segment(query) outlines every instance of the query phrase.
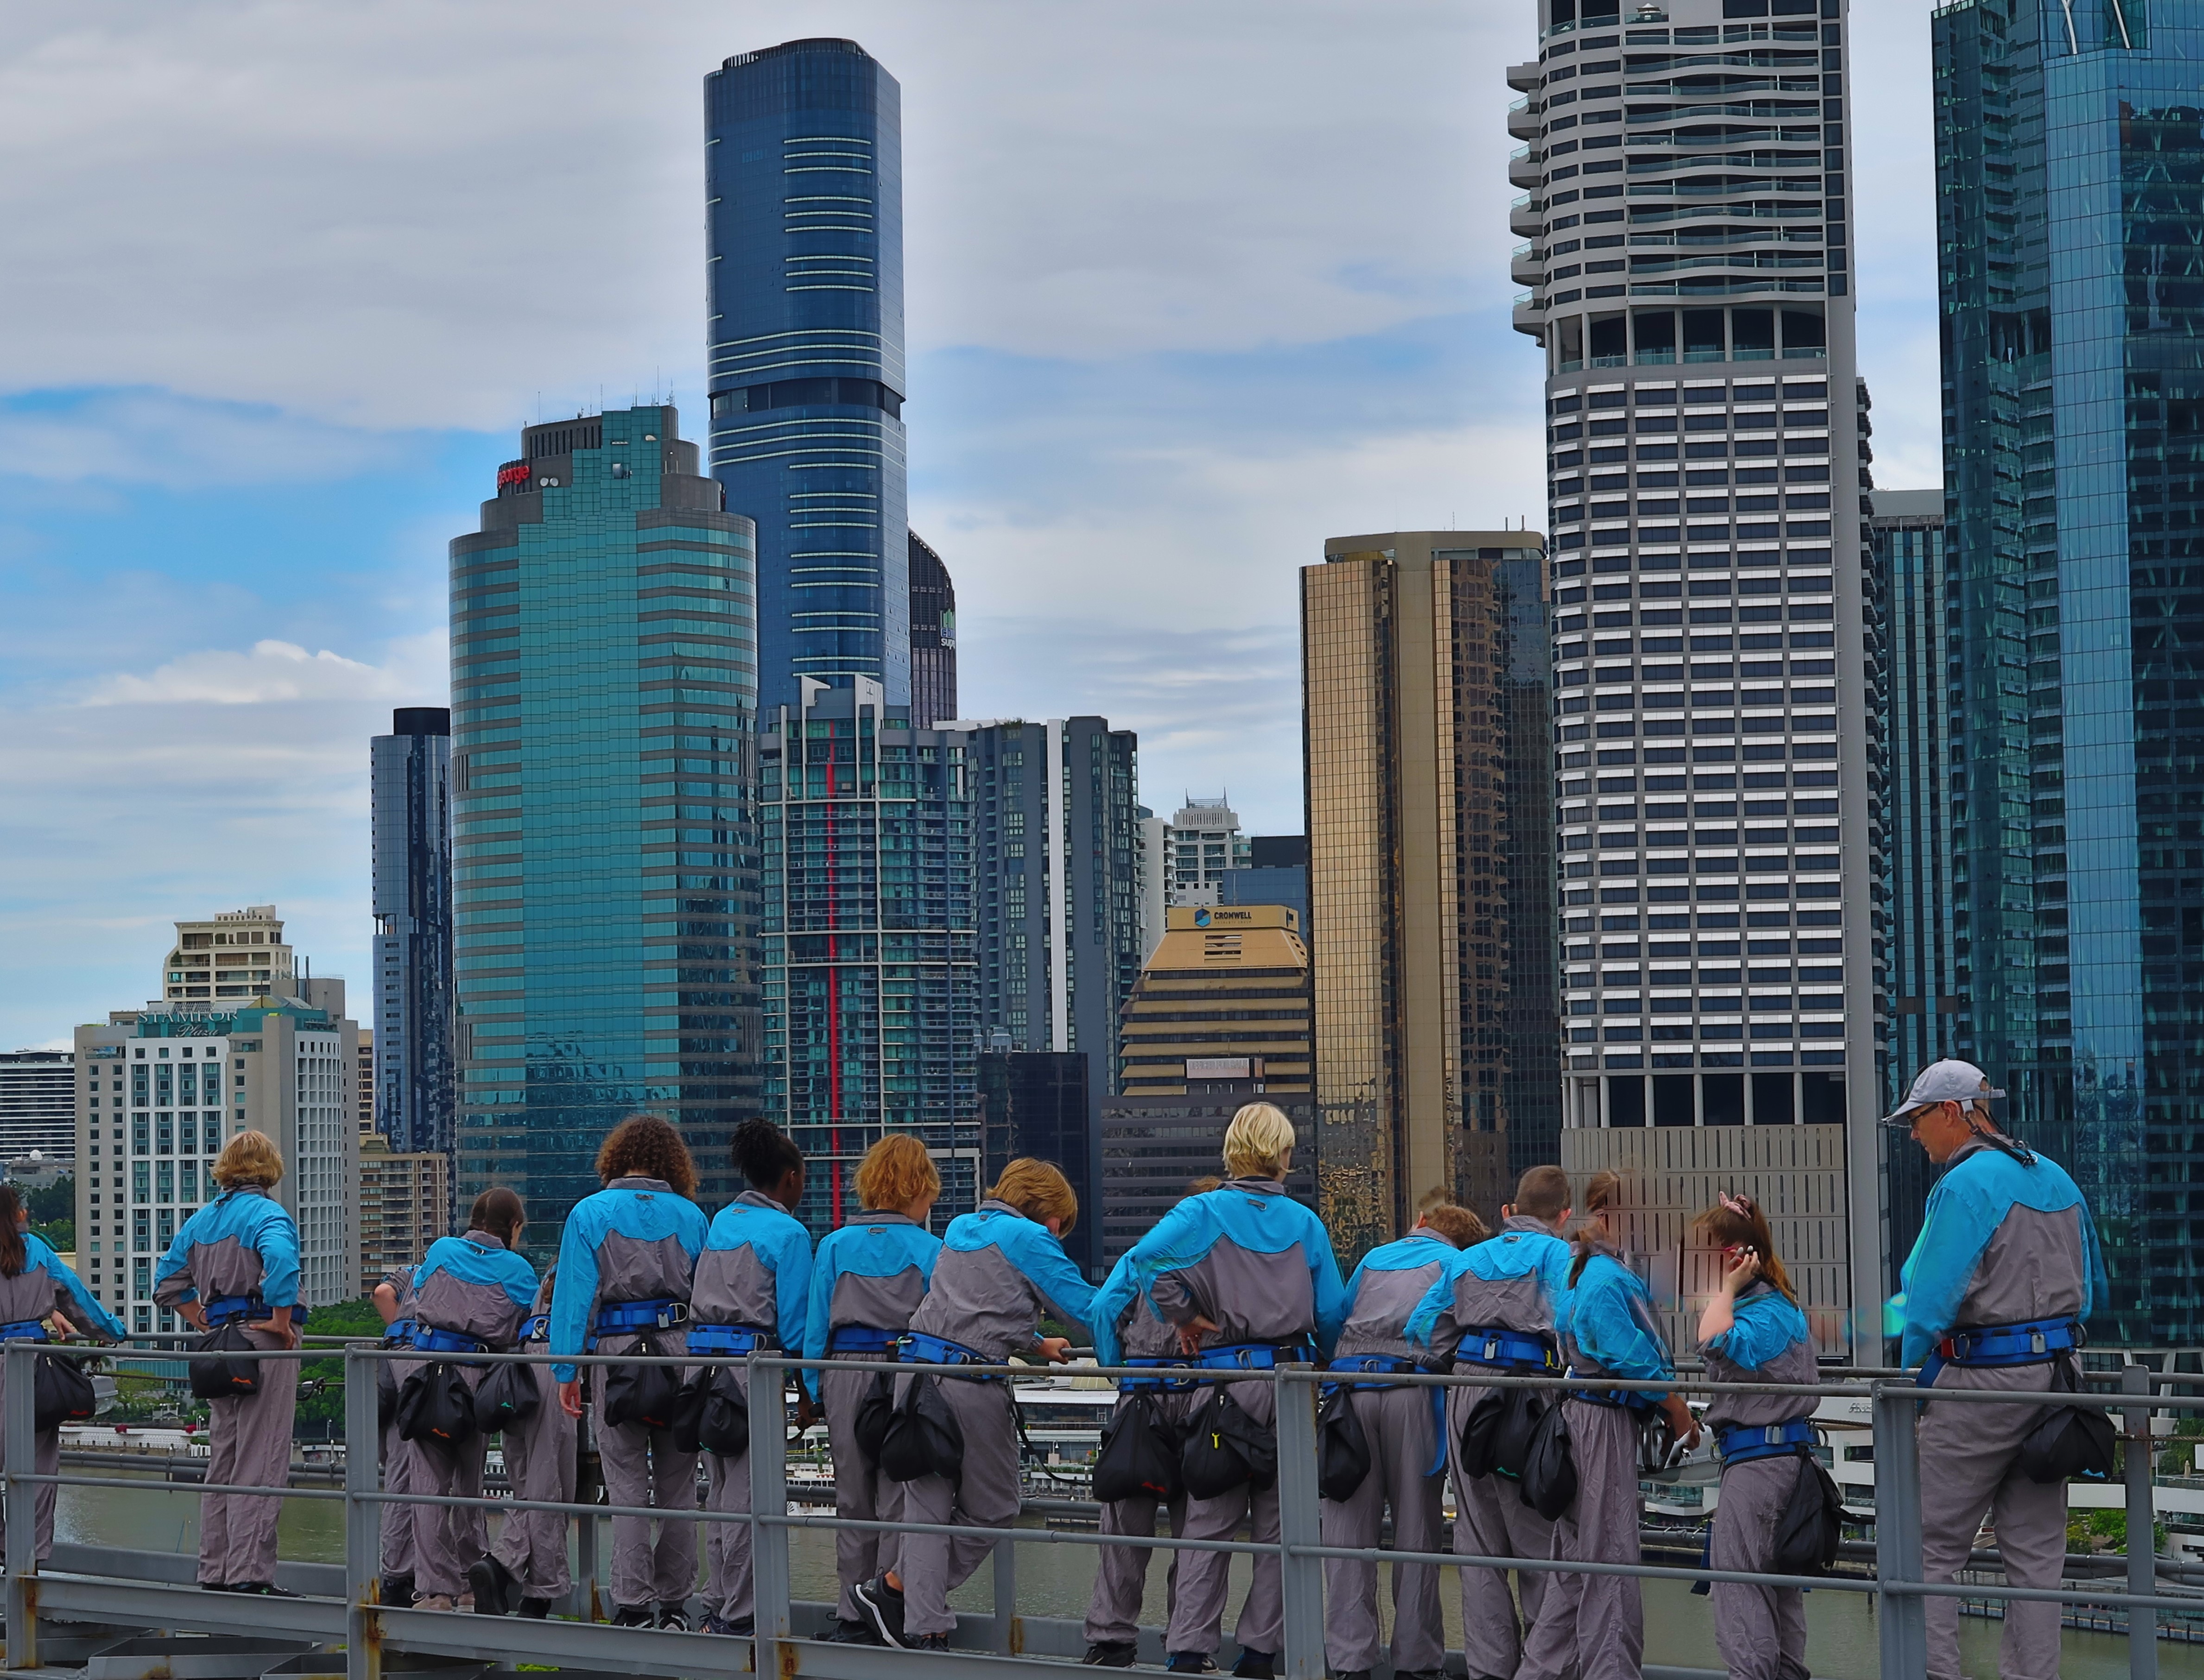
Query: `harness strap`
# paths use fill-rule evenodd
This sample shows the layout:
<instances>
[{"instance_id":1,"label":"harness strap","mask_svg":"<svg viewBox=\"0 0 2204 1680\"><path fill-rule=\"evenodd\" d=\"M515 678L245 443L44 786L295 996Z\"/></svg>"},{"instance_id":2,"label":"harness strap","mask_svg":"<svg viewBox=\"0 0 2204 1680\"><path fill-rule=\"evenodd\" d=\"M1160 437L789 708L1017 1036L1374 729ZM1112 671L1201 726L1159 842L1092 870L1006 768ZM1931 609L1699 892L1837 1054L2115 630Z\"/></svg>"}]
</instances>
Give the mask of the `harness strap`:
<instances>
[{"instance_id":1,"label":"harness strap","mask_svg":"<svg viewBox=\"0 0 2204 1680\"><path fill-rule=\"evenodd\" d=\"M760 1327L747 1325L696 1324L692 1322L687 1328L686 1348L690 1353L744 1356L764 1348L778 1352L779 1345L774 1334Z\"/></svg>"},{"instance_id":2,"label":"harness strap","mask_svg":"<svg viewBox=\"0 0 2204 1680\"><path fill-rule=\"evenodd\" d=\"M1717 1435L1717 1449L1724 1469L1771 1458L1797 1456L1810 1448L1816 1435L1810 1419L1803 1418L1765 1426L1739 1426L1722 1429Z\"/></svg>"},{"instance_id":3,"label":"harness strap","mask_svg":"<svg viewBox=\"0 0 2204 1680\"><path fill-rule=\"evenodd\" d=\"M416 1351L434 1353L483 1353L490 1351L490 1344L480 1339L435 1326L423 1325L415 1328L412 1345Z\"/></svg>"},{"instance_id":4,"label":"harness strap","mask_svg":"<svg viewBox=\"0 0 2204 1680\"><path fill-rule=\"evenodd\" d=\"M2065 1352L2077 1350L2084 1345L2085 1334L2081 1325L2072 1319L2047 1319L1971 1328L1946 1334L1925 1360L1916 1380L1918 1387L1931 1387L1946 1364L1967 1368L2001 1368L2044 1363Z\"/></svg>"},{"instance_id":5,"label":"harness strap","mask_svg":"<svg viewBox=\"0 0 2204 1680\"><path fill-rule=\"evenodd\" d=\"M828 1358L844 1354L880 1354L894 1352L904 1332L859 1325L848 1325L836 1328L831 1331L827 1346Z\"/></svg>"},{"instance_id":6,"label":"harness strap","mask_svg":"<svg viewBox=\"0 0 2204 1680\"><path fill-rule=\"evenodd\" d=\"M1314 1350L1306 1343L1281 1344L1265 1342L1221 1346L1206 1349L1194 1356L1194 1364L1200 1369L1264 1370L1272 1369L1283 1364L1312 1363Z\"/></svg>"},{"instance_id":7,"label":"harness strap","mask_svg":"<svg viewBox=\"0 0 2204 1680\"><path fill-rule=\"evenodd\" d=\"M228 1296L214 1298L204 1304L204 1316L210 1328L221 1328L236 1321L264 1316L266 1309L261 1298L255 1296Z\"/></svg>"},{"instance_id":8,"label":"harness strap","mask_svg":"<svg viewBox=\"0 0 2204 1680\"><path fill-rule=\"evenodd\" d=\"M16 1340L43 1341L50 1339L43 1321L33 1320L0 1324L0 1341Z\"/></svg>"},{"instance_id":9,"label":"harness strap","mask_svg":"<svg viewBox=\"0 0 2204 1680\"><path fill-rule=\"evenodd\" d=\"M898 1341L898 1363L953 1366L1005 1363L990 1358L965 1345L915 1330L904 1333ZM965 1379L969 1381L1001 1381L1001 1377L992 1375Z\"/></svg>"},{"instance_id":10,"label":"harness strap","mask_svg":"<svg viewBox=\"0 0 2204 1680\"><path fill-rule=\"evenodd\" d=\"M532 1315L524 1321L519 1334L519 1340L524 1343L548 1340L550 1315L547 1312Z\"/></svg>"},{"instance_id":11,"label":"harness strap","mask_svg":"<svg viewBox=\"0 0 2204 1680\"><path fill-rule=\"evenodd\" d=\"M689 1316L688 1304L674 1298L666 1298L605 1304L600 1307L594 1326L585 1339L586 1350L594 1351L600 1336L652 1329L669 1329L686 1322Z\"/></svg>"},{"instance_id":12,"label":"harness strap","mask_svg":"<svg viewBox=\"0 0 2204 1680\"><path fill-rule=\"evenodd\" d=\"M1456 1360L1510 1371L1537 1371L1559 1375L1562 1363L1550 1337L1502 1327L1474 1327L1463 1332L1454 1357Z\"/></svg>"},{"instance_id":13,"label":"harness strap","mask_svg":"<svg viewBox=\"0 0 2204 1680\"><path fill-rule=\"evenodd\" d=\"M1120 1377L1117 1387L1121 1394L1150 1392L1184 1392L1194 1389L1198 1385L1189 1377ZM1183 1370L1190 1369L1190 1362L1182 1358L1125 1358L1122 1364L1129 1367L1162 1370Z\"/></svg>"}]
</instances>

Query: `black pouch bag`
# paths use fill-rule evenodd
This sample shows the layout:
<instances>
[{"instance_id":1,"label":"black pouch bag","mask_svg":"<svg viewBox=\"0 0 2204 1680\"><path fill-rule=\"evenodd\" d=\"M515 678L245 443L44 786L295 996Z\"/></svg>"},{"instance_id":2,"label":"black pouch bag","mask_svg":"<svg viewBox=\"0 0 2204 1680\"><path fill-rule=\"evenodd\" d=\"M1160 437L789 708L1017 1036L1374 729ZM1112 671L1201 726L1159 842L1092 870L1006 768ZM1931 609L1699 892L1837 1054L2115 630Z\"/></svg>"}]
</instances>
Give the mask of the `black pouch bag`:
<instances>
[{"instance_id":1,"label":"black pouch bag","mask_svg":"<svg viewBox=\"0 0 2204 1680\"><path fill-rule=\"evenodd\" d=\"M2118 1434L2107 1411L2071 1406L2044 1406L2020 1446L2017 1465L2031 1482L2045 1485L2076 1478L2092 1481L2108 1480L2115 1471ZM2054 1361L2051 1388L2057 1393L2074 1392L2075 1385L2065 1360Z\"/></svg>"},{"instance_id":2,"label":"black pouch bag","mask_svg":"<svg viewBox=\"0 0 2204 1680\"><path fill-rule=\"evenodd\" d=\"M539 1410L542 1398L534 1367L516 1364L499 1364L492 1367L473 1391L472 1407L477 1431L486 1435L508 1430L525 1422Z\"/></svg>"},{"instance_id":3,"label":"black pouch bag","mask_svg":"<svg viewBox=\"0 0 2204 1680\"><path fill-rule=\"evenodd\" d=\"M732 1367L721 1367L702 1372L695 1387L693 1419L689 1414L690 1399L684 1390L683 1424L676 1424L676 1447L683 1446L684 1424L694 1436L696 1447L724 1457L738 1457L747 1452L750 1437L748 1400L742 1386L739 1371Z\"/></svg>"},{"instance_id":4,"label":"black pouch bag","mask_svg":"<svg viewBox=\"0 0 2204 1680\"><path fill-rule=\"evenodd\" d=\"M1840 1492L1831 1476L1809 1453L1798 1453L1798 1469L1796 1482L1775 1523L1773 1571L1794 1576L1821 1576L1835 1562L1842 1536L1843 1510Z\"/></svg>"},{"instance_id":5,"label":"black pouch bag","mask_svg":"<svg viewBox=\"0 0 2204 1680\"><path fill-rule=\"evenodd\" d=\"M1093 1495L1099 1502L1111 1503L1139 1497L1166 1501L1176 1497L1180 1489L1179 1457L1183 1444L1177 1431L1164 1422L1153 1393L1137 1392L1105 1427L1093 1471Z\"/></svg>"},{"instance_id":6,"label":"black pouch bag","mask_svg":"<svg viewBox=\"0 0 2204 1680\"><path fill-rule=\"evenodd\" d=\"M895 1482L907 1482L933 1474L954 1481L960 1479L964 1445L960 1425L940 1392L937 1377L915 1374L909 1380L902 1402L892 1410L877 1459L881 1472Z\"/></svg>"},{"instance_id":7,"label":"black pouch bag","mask_svg":"<svg viewBox=\"0 0 2204 1680\"><path fill-rule=\"evenodd\" d=\"M874 1378L856 1410L853 1422L853 1432L859 1450L868 1460L876 1465L880 1463L881 1450L894 1410L892 1375L885 1371Z\"/></svg>"},{"instance_id":8,"label":"black pouch bag","mask_svg":"<svg viewBox=\"0 0 2204 1680\"><path fill-rule=\"evenodd\" d=\"M1194 1415L1182 1453L1182 1482L1187 1494L1197 1499L1214 1499L1244 1484L1260 1491L1273 1486L1277 1473L1277 1449L1273 1433L1258 1427L1223 1387L1214 1387Z\"/></svg>"},{"instance_id":9,"label":"black pouch bag","mask_svg":"<svg viewBox=\"0 0 2204 1680\"><path fill-rule=\"evenodd\" d=\"M80 1360L44 1352L36 1359L34 1381L34 1429L42 1432L58 1428L62 1423L86 1421L95 1415L98 1402L94 1387Z\"/></svg>"},{"instance_id":10,"label":"black pouch bag","mask_svg":"<svg viewBox=\"0 0 2204 1680\"><path fill-rule=\"evenodd\" d=\"M400 1390L396 1421L400 1439L409 1441L430 1441L446 1446L456 1445L471 1438L476 1432L475 1396L458 1367L447 1360L430 1363L406 1379Z\"/></svg>"},{"instance_id":11,"label":"black pouch bag","mask_svg":"<svg viewBox=\"0 0 2204 1680\"><path fill-rule=\"evenodd\" d=\"M1460 1462L1464 1474L1472 1476L1496 1475L1514 1481L1521 1478L1537 1429L1552 1403L1538 1390L1511 1388L1489 1390L1472 1408L1461 1431Z\"/></svg>"},{"instance_id":12,"label":"black pouch bag","mask_svg":"<svg viewBox=\"0 0 2204 1680\"><path fill-rule=\"evenodd\" d=\"M1549 1405L1532 1432L1522 1468L1519 1492L1522 1502L1549 1521L1557 1519L1574 1504L1578 1490L1578 1476L1573 1460L1573 1440L1566 1423L1563 1405Z\"/></svg>"},{"instance_id":13,"label":"black pouch bag","mask_svg":"<svg viewBox=\"0 0 2204 1680\"><path fill-rule=\"evenodd\" d=\"M190 1362L192 1392L197 1399L207 1399L253 1396L259 1393L258 1361L242 1319L234 1319L207 1333L195 1346L193 1352L218 1353L226 1356L217 1359L197 1359Z\"/></svg>"},{"instance_id":14,"label":"black pouch bag","mask_svg":"<svg viewBox=\"0 0 2204 1680\"><path fill-rule=\"evenodd\" d=\"M1353 1498L1371 1470L1371 1451L1354 1402L1351 1387L1342 1383L1324 1394L1318 1405L1316 1417L1318 1482L1320 1497L1336 1503Z\"/></svg>"},{"instance_id":15,"label":"black pouch bag","mask_svg":"<svg viewBox=\"0 0 2204 1680\"><path fill-rule=\"evenodd\" d=\"M677 1367L655 1364L634 1363L607 1366L603 1391L601 1421L610 1426L633 1424L654 1428L671 1428L678 1417L682 1381ZM645 1358L655 1358L661 1351L654 1336L643 1335L633 1352Z\"/></svg>"},{"instance_id":16,"label":"black pouch bag","mask_svg":"<svg viewBox=\"0 0 2204 1680\"><path fill-rule=\"evenodd\" d=\"M399 1399L399 1390L393 1361L383 1360L376 1362L377 1407L378 1429L387 1432L394 1419Z\"/></svg>"}]
</instances>

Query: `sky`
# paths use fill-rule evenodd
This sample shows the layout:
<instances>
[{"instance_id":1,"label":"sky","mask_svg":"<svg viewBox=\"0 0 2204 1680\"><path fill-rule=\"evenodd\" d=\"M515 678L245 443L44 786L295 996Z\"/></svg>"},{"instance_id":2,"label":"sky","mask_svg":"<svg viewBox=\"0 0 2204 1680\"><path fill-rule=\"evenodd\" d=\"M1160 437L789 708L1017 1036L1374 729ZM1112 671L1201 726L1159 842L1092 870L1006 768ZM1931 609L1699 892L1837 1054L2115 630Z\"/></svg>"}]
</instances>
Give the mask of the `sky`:
<instances>
[{"instance_id":1,"label":"sky","mask_svg":"<svg viewBox=\"0 0 2204 1680\"><path fill-rule=\"evenodd\" d=\"M446 543L471 529L523 423L671 392L691 438L702 434L702 76L729 54L807 35L859 39L903 86L912 522L950 565L958 592L962 712L971 716L1100 714L1138 731L1146 803L1228 791L1252 832L1301 831L1295 575L1334 534L1542 523L1537 349L1511 329L1504 66L1536 55L1526 0L978 0L612 6L553 0L163 1L0 10L0 1048L67 1044L73 1026L152 996L174 920L272 902L318 973L369 973L368 742L396 706L446 701ZM1940 482L1926 3L1854 0L1858 296L1879 484L1917 488Z\"/></svg>"}]
</instances>

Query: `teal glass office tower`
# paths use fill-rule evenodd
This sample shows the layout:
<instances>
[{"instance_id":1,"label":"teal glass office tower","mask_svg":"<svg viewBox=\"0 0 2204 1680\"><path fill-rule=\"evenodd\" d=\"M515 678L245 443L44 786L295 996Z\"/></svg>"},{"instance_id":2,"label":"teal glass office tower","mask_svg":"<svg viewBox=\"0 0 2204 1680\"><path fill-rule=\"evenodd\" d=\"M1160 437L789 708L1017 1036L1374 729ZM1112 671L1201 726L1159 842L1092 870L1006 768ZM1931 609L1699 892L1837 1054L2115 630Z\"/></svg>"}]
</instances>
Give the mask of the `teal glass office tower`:
<instances>
[{"instance_id":1,"label":"teal glass office tower","mask_svg":"<svg viewBox=\"0 0 2204 1680\"><path fill-rule=\"evenodd\" d=\"M2204 12L2162 0L1977 0L1934 15L1946 496L1955 623L1946 651L1951 739L1945 794L1954 859L1954 945L1968 1010L1962 1049L2011 1091L2014 1128L2065 1161L2094 1206L2112 1279L2112 1308L2090 1323L2097 1342L2194 1343L2204 1332L2196 1269L2204 1215L2189 1187L2204 1150L2204 685L2195 650L2204 639L2204 576L2197 547L2204 499L2204 292L2195 254L2204 231Z\"/></svg>"},{"instance_id":2,"label":"teal glass office tower","mask_svg":"<svg viewBox=\"0 0 2204 1680\"><path fill-rule=\"evenodd\" d=\"M730 57L706 81L708 291L712 472L728 488L728 506L755 520L758 536L761 692L765 707L800 706L799 677L844 687L862 677L881 683L892 709L912 702L905 449L899 84L858 45L844 39L803 39Z\"/></svg>"},{"instance_id":3,"label":"teal glass office tower","mask_svg":"<svg viewBox=\"0 0 2204 1680\"><path fill-rule=\"evenodd\" d=\"M477 532L451 543L455 1036L460 1076L459 1198L503 1183L527 1198L530 1251L554 1254L566 1209L598 1186L591 1163L606 1132L628 1112L646 1109L673 1119L690 1144L708 1198L729 1194L726 1145L734 1122L755 1110L755 842L744 820L757 701L752 522L724 512L721 487L699 474L697 446L680 441L672 406L645 406L526 428L521 457L502 466Z\"/></svg>"},{"instance_id":4,"label":"teal glass office tower","mask_svg":"<svg viewBox=\"0 0 2204 1680\"><path fill-rule=\"evenodd\" d=\"M976 1078L977 942L974 920L972 796L963 738L945 731L909 728L873 679L862 677L840 689L803 679L799 705L775 707L760 734L757 805L763 867L761 970L765 1017L764 1112L787 1129L809 1161L801 1216L817 1232L839 1226L855 1208L854 1169L870 1145L888 1130L914 1133L930 1148L943 1176L934 1223L975 1207L982 1154Z\"/></svg>"}]
</instances>

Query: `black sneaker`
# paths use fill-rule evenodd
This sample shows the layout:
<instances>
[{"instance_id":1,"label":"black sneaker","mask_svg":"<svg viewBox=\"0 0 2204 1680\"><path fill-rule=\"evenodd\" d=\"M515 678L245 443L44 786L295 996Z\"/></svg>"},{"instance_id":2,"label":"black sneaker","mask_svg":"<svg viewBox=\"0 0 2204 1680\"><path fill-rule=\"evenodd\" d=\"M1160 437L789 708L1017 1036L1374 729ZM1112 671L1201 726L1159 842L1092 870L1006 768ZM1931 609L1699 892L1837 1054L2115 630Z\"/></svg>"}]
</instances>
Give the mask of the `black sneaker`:
<instances>
[{"instance_id":1,"label":"black sneaker","mask_svg":"<svg viewBox=\"0 0 2204 1680\"><path fill-rule=\"evenodd\" d=\"M548 1619L554 1602L547 1598L523 1597L519 1601L518 1613L520 1618L527 1619Z\"/></svg>"},{"instance_id":2,"label":"black sneaker","mask_svg":"<svg viewBox=\"0 0 2204 1680\"><path fill-rule=\"evenodd\" d=\"M935 1651L946 1652L950 1647L949 1636L945 1632L910 1636L908 1648L921 1651Z\"/></svg>"},{"instance_id":3,"label":"black sneaker","mask_svg":"<svg viewBox=\"0 0 2204 1680\"><path fill-rule=\"evenodd\" d=\"M1244 1649L1240 1653L1232 1672L1236 1680L1275 1680L1275 1653Z\"/></svg>"},{"instance_id":4,"label":"black sneaker","mask_svg":"<svg viewBox=\"0 0 2204 1680\"><path fill-rule=\"evenodd\" d=\"M877 1646L880 1642L868 1620L846 1620L837 1618L827 1636L827 1642L868 1646Z\"/></svg>"},{"instance_id":5,"label":"black sneaker","mask_svg":"<svg viewBox=\"0 0 2204 1680\"><path fill-rule=\"evenodd\" d=\"M684 1631L690 1630L691 1626L684 1602L667 1602L657 1606L654 1624L657 1629Z\"/></svg>"},{"instance_id":6,"label":"black sneaker","mask_svg":"<svg viewBox=\"0 0 2204 1680\"><path fill-rule=\"evenodd\" d=\"M496 1616L508 1614L516 1579L495 1556L484 1556L469 1567L466 1576L472 1594L474 1612Z\"/></svg>"},{"instance_id":7,"label":"black sneaker","mask_svg":"<svg viewBox=\"0 0 2204 1680\"><path fill-rule=\"evenodd\" d=\"M1168 1653L1165 1671L1175 1673L1203 1674L1215 1672L1215 1665L1207 1653L1183 1651Z\"/></svg>"},{"instance_id":8,"label":"black sneaker","mask_svg":"<svg viewBox=\"0 0 2204 1680\"><path fill-rule=\"evenodd\" d=\"M214 1587L211 1590L238 1594L290 1598L299 1596L296 1593L281 1588L270 1582L244 1582L225 1584Z\"/></svg>"},{"instance_id":9,"label":"black sneaker","mask_svg":"<svg viewBox=\"0 0 2204 1680\"><path fill-rule=\"evenodd\" d=\"M1091 1642L1082 1660L1084 1665L1123 1668L1133 1666L1136 1659L1137 1646L1135 1642L1110 1641Z\"/></svg>"},{"instance_id":10,"label":"black sneaker","mask_svg":"<svg viewBox=\"0 0 2204 1680\"><path fill-rule=\"evenodd\" d=\"M868 1618L883 1644L898 1648L911 1648L904 1633L904 1594L889 1586L884 1573L851 1588L852 1596Z\"/></svg>"},{"instance_id":11,"label":"black sneaker","mask_svg":"<svg viewBox=\"0 0 2204 1680\"><path fill-rule=\"evenodd\" d=\"M615 1615L611 1624L616 1627L651 1628L655 1619L654 1610L649 1605L638 1606L617 1606Z\"/></svg>"},{"instance_id":12,"label":"black sneaker","mask_svg":"<svg viewBox=\"0 0 2204 1680\"><path fill-rule=\"evenodd\" d=\"M382 1606L398 1607L408 1606L413 1602L416 1588L415 1576L410 1573L388 1573L380 1577L379 1600Z\"/></svg>"}]
</instances>

